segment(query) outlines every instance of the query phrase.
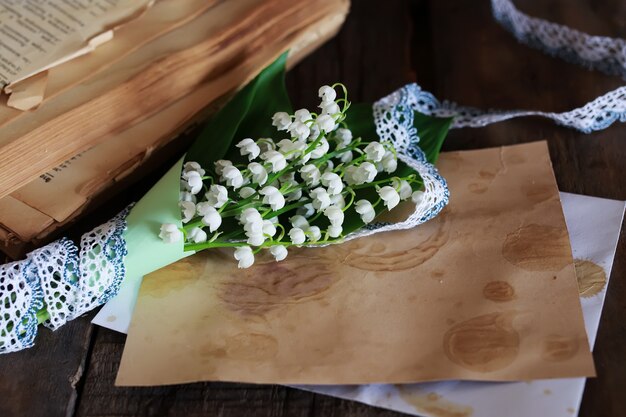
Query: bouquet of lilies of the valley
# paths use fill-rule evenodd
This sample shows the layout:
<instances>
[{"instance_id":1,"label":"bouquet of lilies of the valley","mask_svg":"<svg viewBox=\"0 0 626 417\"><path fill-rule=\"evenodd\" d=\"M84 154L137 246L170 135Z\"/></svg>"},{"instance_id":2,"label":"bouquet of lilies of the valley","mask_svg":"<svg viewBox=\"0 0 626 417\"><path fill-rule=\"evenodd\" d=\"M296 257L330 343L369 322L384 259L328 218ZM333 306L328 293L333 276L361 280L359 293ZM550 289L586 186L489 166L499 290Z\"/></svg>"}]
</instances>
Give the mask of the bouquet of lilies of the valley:
<instances>
[{"instance_id":1,"label":"bouquet of lilies of the valley","mask_svg":"<svg viewBox=\"0 0 626 417\"><path fill-rule=\"evenodd\" d=\"M418 113L396 93L374 104L350 104L344 84L320 87L319 111L301 109L293 112L284 84L285 53L229 101L205 126L185 156L140 200L111 221L83 236L80 248L68 239L62 239L31 253L26 260L0 266L0 295L5 307L0 318L0 353L20 350L33 344L38 322L54 329L111 299L121 291L112 303L125 303L123 309L131 310L139 280L142 276L201 250L215 248L232 248L240 269L253 266L255 254L267 248L278 262L286 258L290 246L317 246L333 244L380 231L413 227L435 216L446 205L448 196L446 184L433 167L451 120L426 116ZM415 211L406 221L391 224L375 221L379 215L395 208L401 201L413 199Z\"/></svg>"},{"instance_id":2,"label":"bouquet of lilies of the valley","mask_svg":"<svg viewBox=\"0 0 626 417\"><path fill-rule=\"evenodd\" d=\"M167 242L176 242L185 239L185 248L194 251L218 247L232 247L240 268L247 268L254 263L254 254L266 247L278 262L286 258L290 245L309 246L336 243L356 227L372 222L379 211L393 209L400 201L410 198L417 202L423 195L421 179L416 173L404 171L397 176L398 162L396 149L390 141L381 142L354 135L346 122L350 104L345 86L339 85L323 86L319 89L320 114L302 108L291 114L281 110L265 121L276 128L278 137L244 138L238 141L228 154L233 159L219 159L206 167L191 159L185 163L181 176L181 202L183 228L174 224L162 224L160 236ZM338 99L337 88L344 94Z\"/></svg>"}]
</instances>

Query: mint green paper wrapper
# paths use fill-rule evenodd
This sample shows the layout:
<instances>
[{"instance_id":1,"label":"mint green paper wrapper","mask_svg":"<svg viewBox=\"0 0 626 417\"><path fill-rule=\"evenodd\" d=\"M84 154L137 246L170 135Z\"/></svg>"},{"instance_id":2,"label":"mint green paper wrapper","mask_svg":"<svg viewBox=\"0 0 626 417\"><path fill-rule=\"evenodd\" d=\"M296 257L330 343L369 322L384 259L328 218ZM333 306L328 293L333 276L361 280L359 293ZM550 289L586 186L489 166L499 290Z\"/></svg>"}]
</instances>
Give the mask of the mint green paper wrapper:
<instances>
[{"instance_id":1,"label":"mint green paper wrapper","mask_svg":"<svg viewBox=\"0 0 626 417\"><path fill-rule=\"evenodd\" d=\"M179 199L180 177L182 171L183 159L182 157L153 187L131 210L127 217L127 229L123 236L126 241L128 253L124 260L126 276L120 288L119 294L105 304L92 322L125 333L129 324L137 295L143 276L195 253L194 251L184 251L182 241L177 244L166 243L158 237L160 226L164 223L172 223L182 227L182 223L180 211L178 204Z\"/></svg>"}]
</instances>

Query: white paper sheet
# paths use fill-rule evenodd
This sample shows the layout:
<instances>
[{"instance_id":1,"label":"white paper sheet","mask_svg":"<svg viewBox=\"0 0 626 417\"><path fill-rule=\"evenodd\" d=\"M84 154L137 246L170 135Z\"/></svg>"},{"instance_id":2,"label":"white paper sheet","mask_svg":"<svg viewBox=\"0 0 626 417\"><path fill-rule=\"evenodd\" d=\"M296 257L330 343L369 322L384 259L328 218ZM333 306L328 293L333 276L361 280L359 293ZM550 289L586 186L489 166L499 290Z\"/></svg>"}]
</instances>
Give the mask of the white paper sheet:
<instances>
[{"instance_id":1,"label":"white paper sheet","mask_svg":"<svg viewBox=\"0 0 626 417\"><path fill-rule=\"evenodd\" d=\"M456 381L402 385L324 386L298 386L298 388L318 393L356 401L409 414L433 417L438 417L443 415L493 417L526 417L533 416L570 417L577 415L585 384L586 378L573 378L507 383L495 383ZM565 193L561 193L562 204L570 236L574 258L593 262L604 269L607 279L607 285L594 296L581 299L586 329L591 345L595 342L602 308L621 227L625 206L624 202Z\"/></svg>"}]
</instances>

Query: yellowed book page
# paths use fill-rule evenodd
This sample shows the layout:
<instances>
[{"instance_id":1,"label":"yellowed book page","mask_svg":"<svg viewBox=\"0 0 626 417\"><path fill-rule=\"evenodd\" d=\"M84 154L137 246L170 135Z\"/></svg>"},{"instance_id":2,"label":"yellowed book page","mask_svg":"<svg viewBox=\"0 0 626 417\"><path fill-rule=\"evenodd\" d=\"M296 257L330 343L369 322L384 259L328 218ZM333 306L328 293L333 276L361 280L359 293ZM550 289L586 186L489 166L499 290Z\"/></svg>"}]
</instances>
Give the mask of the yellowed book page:
<instances>
[{"instance_id":1,"label":"yellowed book page","mask_svg":"<svg viewBox=\"0 0 626 417\"><path fill-rule=\"evenodd\" d=\"M324 248L291 249L286 261L278 262L261 256L250 269L238 270L231 251L206 250L144 277L116 380L117 385L161 385L203 381L232 381L256 383L322 384L404 383L448 379L502 381L591 376L595 372L583 321L569 238L545 141L524 145L442 154L438 166L450 185L450 205L436 218L412 230L383 233Z\"/></svg>"},{"instance_id":2,"label":"yellowed book page","mask_svg":"<svg viewBox=\"0 0 626 417\"><path fill-rule=\"evenodd\" d=\"M136 16L150 5L154 0L76 0L69 2L63 2L56 0L0 0L0 88L19 81L90 51L99 43L90 41L111 28Z\"/></svg>"},{"instance_id":3,"label":"yellowed book page","mask_svg":"<svg viewBox=\"0 0 626 417\"><path fill-rule=\"evenodd\" d=\"M187 23L214 5L218 0L159 0L142 15L128 24L116 29L114 41L105 44L89 54L77 58L48 70L48 84L45 91L44 101L49 100L72 87L108 69L115 63L120 61L130 54L149 42L178 27ZM32 114L16 110L5 105L0 105L0 127L18 117L35 118ZM31 77L17 84L14 88L29 81Z\"/></svg>"},{"instance_id":4,"label":"yellowed book page","mask_svg":"<svg viewBox=\"0 0 626 417\"><path fill-rule=\"evenodd\" d=\"M0 199L0 226L12 232L23 241L27 241L38 235L40 231L51 225L55 221L52 218L8 195L7 197Z\"/></svg>"}]
</instances>

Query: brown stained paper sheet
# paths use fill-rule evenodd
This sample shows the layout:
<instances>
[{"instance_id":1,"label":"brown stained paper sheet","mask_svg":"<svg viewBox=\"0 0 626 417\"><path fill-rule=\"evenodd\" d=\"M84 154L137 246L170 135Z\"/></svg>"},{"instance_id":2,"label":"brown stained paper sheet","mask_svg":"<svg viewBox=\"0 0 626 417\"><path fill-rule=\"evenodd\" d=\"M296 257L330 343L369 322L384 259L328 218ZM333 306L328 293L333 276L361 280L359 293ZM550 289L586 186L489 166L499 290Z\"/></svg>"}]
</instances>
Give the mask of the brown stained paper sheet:
<instances>
[{"instance_id":1,"label":"brown stained paper sheet","mask_svg":"<svg viewBox=\"0 0 626 417\"><path fill-rule=\"evenodd\" d=\"M442 154L438 166L450 184L450 204L439 217L413 230L385 233L325 248L291 250L288 259L279 263L260 258L252 268L238 271L231 252L206 251L146 276L141 288L116 383L120 385L156 385L215 380L261 383L324 384L402 383L446 379L505 381L594 375L594 368L585 333L569 239L545 141L509 147Z\"/></svg>"}]
</instances>

